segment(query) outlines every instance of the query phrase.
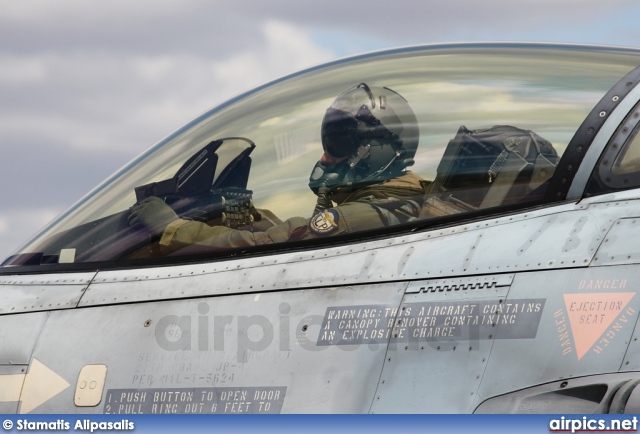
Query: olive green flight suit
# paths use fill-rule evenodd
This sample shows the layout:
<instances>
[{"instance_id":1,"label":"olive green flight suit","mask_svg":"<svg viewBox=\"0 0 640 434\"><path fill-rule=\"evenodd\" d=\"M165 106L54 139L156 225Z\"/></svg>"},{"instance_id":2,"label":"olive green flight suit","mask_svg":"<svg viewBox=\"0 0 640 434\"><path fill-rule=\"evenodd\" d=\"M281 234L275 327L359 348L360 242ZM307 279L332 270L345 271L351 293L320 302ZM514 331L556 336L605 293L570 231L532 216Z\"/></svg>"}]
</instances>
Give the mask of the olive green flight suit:
<instances>
[{"instance_id":1,"label":"olive green flight suit","mask_svg":"<svg viewBox=\"0 0 640 434\"><path fill-rule=\"evenodd\" d=\"M328 235L335 235L370 230L401 223L418 216L425 193L430 183L409 172L401 176L379 184L361 189L351 194L339 205L310 218L294 217L261 232L233 229L222 226L210 226L201 222L179 219L169 224L162 235L160 245L163 250L174 251L183 247L194 244L223 248L238 248L257 245L283 243L291 239L302 240Z\"/></svg>"}]
</instances>

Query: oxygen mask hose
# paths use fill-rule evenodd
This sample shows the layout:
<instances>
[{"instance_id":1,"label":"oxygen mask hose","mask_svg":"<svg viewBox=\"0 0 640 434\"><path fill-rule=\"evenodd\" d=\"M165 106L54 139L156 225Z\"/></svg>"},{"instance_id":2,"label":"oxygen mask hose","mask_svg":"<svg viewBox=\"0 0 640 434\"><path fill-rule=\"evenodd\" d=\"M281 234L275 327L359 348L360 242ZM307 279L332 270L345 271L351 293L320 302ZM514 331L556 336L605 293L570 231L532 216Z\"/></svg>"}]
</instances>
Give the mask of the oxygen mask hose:
<instances>
[{"instance_id":1,"label":"oxygen mask hose","mask_svg":"<svg viewBox=\"0 0 640 434\"><path fill-rule=\"evenodd\" d=\"M333 203L329 196L330 190L326 183L324 183L318 188L317 197L317 202L314 210L312 215L315 215L325 210L333 207Z\"/></svg>"}]
</instances>

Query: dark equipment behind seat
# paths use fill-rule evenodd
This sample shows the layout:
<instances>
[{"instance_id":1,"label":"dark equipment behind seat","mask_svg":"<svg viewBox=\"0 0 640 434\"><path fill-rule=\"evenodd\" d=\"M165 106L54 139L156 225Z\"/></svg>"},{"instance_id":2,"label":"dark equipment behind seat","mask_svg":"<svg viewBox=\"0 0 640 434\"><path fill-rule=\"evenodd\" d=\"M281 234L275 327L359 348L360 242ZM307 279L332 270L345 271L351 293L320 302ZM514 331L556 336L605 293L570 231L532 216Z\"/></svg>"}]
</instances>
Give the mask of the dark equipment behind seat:
<instances>
[{"instance_id":1,"label":"dark equipment behind seat","mask_svg":"<svg viewBox=\"0 0 640 434\"><path fill-rule=\"evenodd\" d=\"M433 206L436 201L445 201L453 205L452 209L442 211L441 215L458 212L475 210L530 201L542 197L546 183L552 176L559 157L551 143L534 132L507 125L499 125L488 129L470 130L464 126L460 127L456 135L449 143L437 170L437 175L427 196L427 205Z\"/></svg>"}]
</instances>

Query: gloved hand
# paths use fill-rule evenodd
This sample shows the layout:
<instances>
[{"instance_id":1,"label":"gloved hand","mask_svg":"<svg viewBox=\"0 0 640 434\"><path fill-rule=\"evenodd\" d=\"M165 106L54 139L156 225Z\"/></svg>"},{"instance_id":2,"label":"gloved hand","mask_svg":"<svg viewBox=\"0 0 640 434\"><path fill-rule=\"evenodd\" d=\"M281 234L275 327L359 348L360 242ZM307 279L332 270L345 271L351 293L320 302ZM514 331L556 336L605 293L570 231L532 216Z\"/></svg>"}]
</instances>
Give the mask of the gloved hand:
<instances>
[{"instance_id":1,"label":"gloved hand","mask_svg":"<svg viewBox=\"0 0 640 434\"><path fill-rule=\"evenodd\" d=\"M129 218L130 225L140 224L144 226L155 235L162 234L165 229L170 223L179 218L170 206L158 197L150 197L133 206Z\"/></svg>"}]
</instances>

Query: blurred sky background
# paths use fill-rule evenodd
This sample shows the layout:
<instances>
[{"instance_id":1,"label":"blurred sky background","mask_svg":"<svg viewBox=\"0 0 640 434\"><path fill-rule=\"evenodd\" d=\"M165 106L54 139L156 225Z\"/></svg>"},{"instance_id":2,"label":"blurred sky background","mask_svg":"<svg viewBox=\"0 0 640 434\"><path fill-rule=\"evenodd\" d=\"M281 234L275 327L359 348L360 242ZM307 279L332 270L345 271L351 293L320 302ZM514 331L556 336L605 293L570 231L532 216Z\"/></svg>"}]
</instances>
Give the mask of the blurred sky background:
<instances>
[{"instance_id":1,"label":"blurred sky background","mask_svg":"<svg viewBox=\"0 0 640 434\"><path fill-rule=\"evenodd\" d=\"M640 47L640 2L636 0L397 0L393 1L369 0L254 0L125 0L0 0L0 262L43 226L120 167L190 119L217 104L244 91L297 70L353 54L401 46L454 42L485 41L539 41Z\"/></svg>"}]
</instances>

